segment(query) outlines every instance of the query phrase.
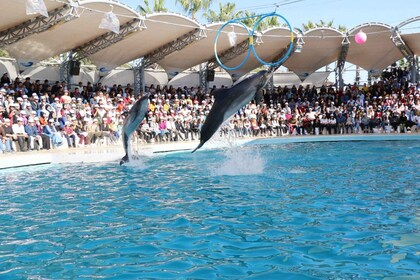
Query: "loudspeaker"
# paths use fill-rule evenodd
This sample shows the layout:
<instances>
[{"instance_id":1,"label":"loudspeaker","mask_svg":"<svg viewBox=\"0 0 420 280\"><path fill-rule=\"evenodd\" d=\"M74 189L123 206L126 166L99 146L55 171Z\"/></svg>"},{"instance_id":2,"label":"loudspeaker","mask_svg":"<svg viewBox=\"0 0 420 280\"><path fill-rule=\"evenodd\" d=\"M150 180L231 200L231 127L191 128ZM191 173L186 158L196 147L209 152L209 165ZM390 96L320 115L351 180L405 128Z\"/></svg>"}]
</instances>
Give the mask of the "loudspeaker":
<instances>
[{"instance_id":1,"label":"loudspeaker","mask_svg":"<svg viewBox=\"0 0 420 280\"><path fill-rule=\"evenodd\" d=\"M207 70L207 81L214 81L215 75L215 70Z\"/></svg>"},{"instance_id":2,"label":"loudspeaker","mask_svg":"<svg viewBox=\"0 0 420 280\"><path fill-rule=\"evenodd\" d=\"M73 76L78 76L80 73L80 63L81 65L80 61L77 61L74 60L70 61L70 74Z\"/></svg>"}]
</instances>

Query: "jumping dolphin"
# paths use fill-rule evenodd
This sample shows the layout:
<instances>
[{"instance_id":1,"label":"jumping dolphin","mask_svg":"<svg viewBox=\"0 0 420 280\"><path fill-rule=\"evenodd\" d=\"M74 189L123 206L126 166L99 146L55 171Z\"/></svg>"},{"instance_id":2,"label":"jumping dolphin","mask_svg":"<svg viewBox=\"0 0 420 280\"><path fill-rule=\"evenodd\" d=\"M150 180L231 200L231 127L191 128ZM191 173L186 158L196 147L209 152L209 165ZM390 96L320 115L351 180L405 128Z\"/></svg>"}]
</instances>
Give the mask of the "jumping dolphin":
<instances>
[{"instance_id":1,"label":"jumping dolphin","mask_svg":"<svg viewBox=\"0 0 420 280\"><path fill-rule=\"evenodd\" d=\"M219 89L214 92L215 97L215 101L211 109L202 126L200 133L200 144L191 152L193 153L204 145L213 135L223 123L252 100L257 93L265 86L272 74L272 71L263 70L241 81L232 87L227 89Z\"/></svg>"},{"instance_id":2,"label":"jumping dolphin","mask_svg":"<svg viewBox=\"0 0 420 280\"><path fill-rule=\"evenodd\" d=\"M149 103L149 96L145 95L140 98L132 107L129 111L124 121L122 131L122 136L123 144L125 152L125 156L121 159L120 164L121 165L129 161L128 151L129 149L129 142L133 133L138 127L145 117L148 111Z\"/></svg>"}]
</instances>

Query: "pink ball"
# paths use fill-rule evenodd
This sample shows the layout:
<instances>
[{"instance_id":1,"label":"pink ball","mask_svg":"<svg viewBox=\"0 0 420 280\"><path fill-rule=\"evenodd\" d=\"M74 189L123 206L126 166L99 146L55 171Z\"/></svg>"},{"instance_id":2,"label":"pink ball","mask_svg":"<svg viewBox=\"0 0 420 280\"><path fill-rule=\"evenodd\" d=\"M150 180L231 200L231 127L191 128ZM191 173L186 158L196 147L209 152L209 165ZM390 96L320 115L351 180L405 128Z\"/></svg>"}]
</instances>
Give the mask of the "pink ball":
<instances>
[{"instance_id":1,"label":"pink ball","mask_svg":"<svg viewBox=\"0 0 420 280\"><path fill-rule=\"evenodd\" d=\"M361 29L355 36L355 42L358 44L363 44L367 41L367 37L366 33L364 33Z\"/></svg>"}]
</instances>

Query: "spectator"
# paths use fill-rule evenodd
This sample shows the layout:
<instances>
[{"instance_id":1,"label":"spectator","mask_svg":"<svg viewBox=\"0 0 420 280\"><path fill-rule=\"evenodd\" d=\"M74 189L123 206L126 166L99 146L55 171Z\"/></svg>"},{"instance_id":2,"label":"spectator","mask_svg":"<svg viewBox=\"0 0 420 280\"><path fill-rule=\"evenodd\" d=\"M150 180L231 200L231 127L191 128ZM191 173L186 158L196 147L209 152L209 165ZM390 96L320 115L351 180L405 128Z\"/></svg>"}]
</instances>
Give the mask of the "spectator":
<instances>
[{"instance_id":1,"label":"spectator","mask_svg":"<svg viewBox=\"0 0 420 280\"><path fill-rule=\"evenodd\" d=\"M7 153L12 151L12 139L11 137L6 135L6 132L4 128L4 124L3 121L0 120L0 149L2 153Z\"/></svg>"},{"instance_id":2,"label":"spectator","mask_svg":"<svg viewBox=\"0 0 420 280\"><path fill-rule=\"evenodd\" d=\"M55 126L55 122L54 119L49 119L48 124L44 126L43 131L44 134L48 136L51 140L55 148L59 147L63 144L63 140L61 135L57 130Z\"/></svg>"},{"instance_id":3,"label":"spectator","mask_svg":"<svg viewBox=\"0 0 420 280\"><path fill-rule=\"evenodd\" d=\"M35 120L31 118L31 119L28 120L28 124L25 127L25 131L28 136L29 146L30 150L40 150L43 146L42 138L39 134L38 130L35 124Z\"/></svg>"},{"instance_id":4,"label":"spectator","mask_svg":"<svg viewBox=\"0 0 420 280\"><path fill-rule=\"evenodd\" d=\"M23 124L23 119L20 117L17 118L17 123L12 125L13 133L15 137L17 140L20 150L20 151L25 152L29 150L29 137L27 133L25 132L25 128Z\"/></svg>"},{"instance_id":5,"label":"spectator","mask_svg":"<svg viewBox=\"0 0 420 280\"><path fill-rule=\"evenodd\" d=\"M76 138L77 136L74 130L74 126L70 121L66 121L63 130L63 134L67 141L68 146L69 148L71 147L76 148Z\"/></svg>"}]
</instances>

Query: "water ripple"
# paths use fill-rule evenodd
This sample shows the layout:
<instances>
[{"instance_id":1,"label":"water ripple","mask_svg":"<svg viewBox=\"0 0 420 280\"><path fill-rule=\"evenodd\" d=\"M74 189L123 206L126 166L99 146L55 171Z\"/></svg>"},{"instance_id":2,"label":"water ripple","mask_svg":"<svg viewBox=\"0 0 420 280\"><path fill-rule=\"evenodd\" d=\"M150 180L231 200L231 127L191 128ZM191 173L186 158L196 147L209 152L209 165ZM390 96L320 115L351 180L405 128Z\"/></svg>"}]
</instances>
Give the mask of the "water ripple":
<instances>
[{"instance_id":1,"label":"water ripple","mask_svg":"<svg viewBox=\"0 0 420 280\"><path fill-rule=\"evenodd\" d=\"M274 145L262 146L259 150L262 172L253 173L215 174L211 172L226 163L226 156L219 150L196 153L180 153L146 159L142 169L131 166L123 167L113 164L58 165L40 168L18 169L19 175L9 172L0 173L0 250L0 279L149 279L382 279L415 278L420 276L419 259L420 244L419 227L419 144L410 142L370 142L362 143L325 143ZM244 147L244 154L250 155L255 147ZM236 165L228 164L230 169L235 169Z\"/></svg>"}]
</instances>

